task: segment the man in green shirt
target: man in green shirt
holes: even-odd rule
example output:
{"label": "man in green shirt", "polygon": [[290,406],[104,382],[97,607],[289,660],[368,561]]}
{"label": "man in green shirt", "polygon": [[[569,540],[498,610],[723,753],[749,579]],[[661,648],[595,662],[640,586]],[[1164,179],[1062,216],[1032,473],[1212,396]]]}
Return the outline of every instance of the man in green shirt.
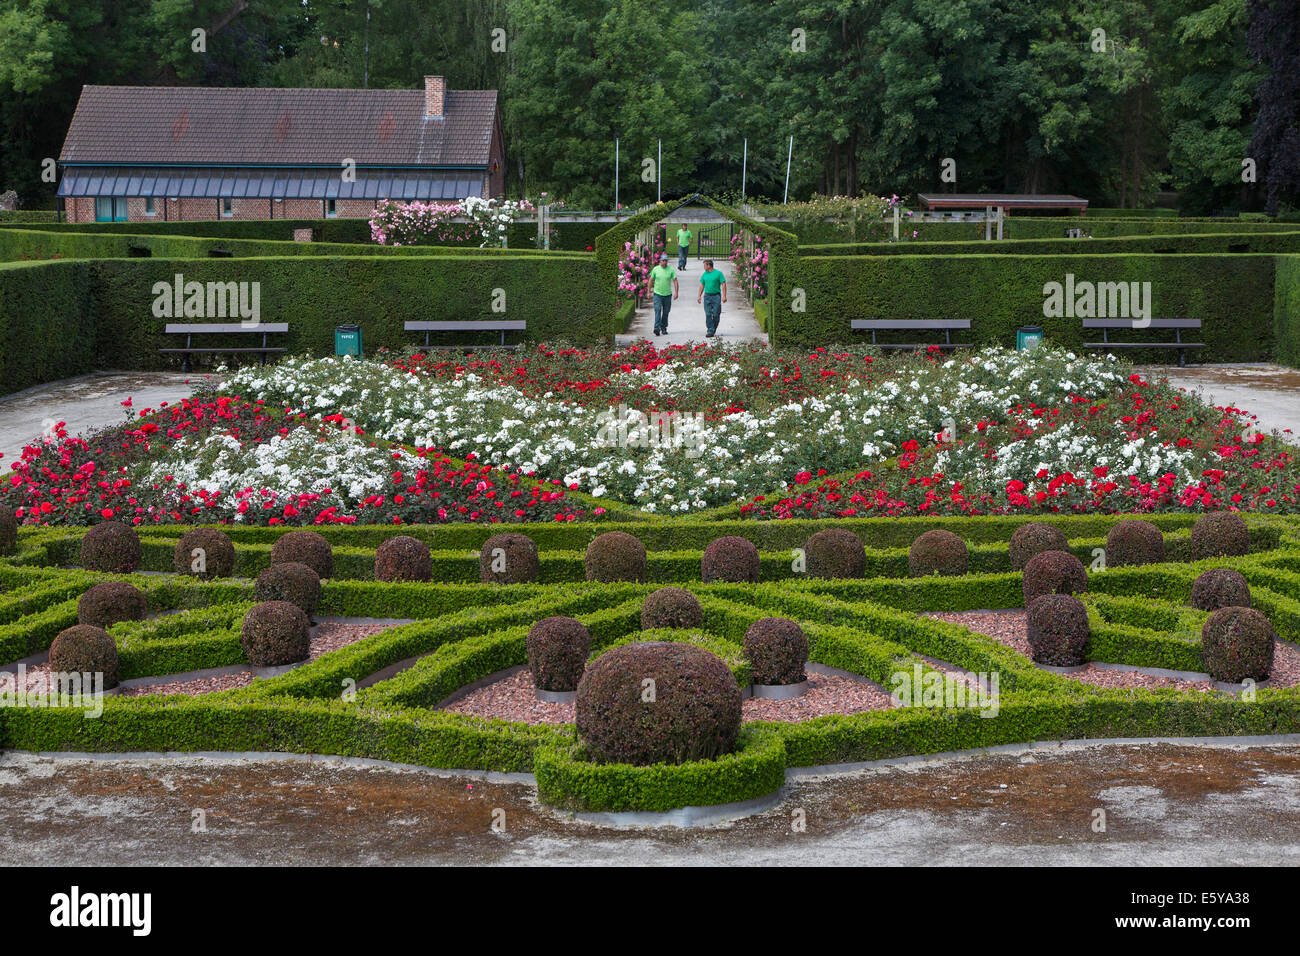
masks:
{"label": "man in green shirt", "polygon": [[654,303],[654,335],[667,334],[668,319],[672,301],[680,294],[676,270],[668,264],[668,256],[666,252],[660,254],[660,263],[649,271],[652,286]]}
{"label": "man in green shirt", "polygon": [[679,257],[677,269],[685,272],[690,243],[693,241],[693,235],[687,224],[683,223],[677,234]]}
{"label": "man in green shirt", "polygon": [[701,276],[699,291],[697,295],[697,303],[703,301],[706,320],[706,337],[715,337],[720,320],[721,304],[726,301],[726,279],[722,271],[714,268],[713,260],[704,260],[704,271]]}

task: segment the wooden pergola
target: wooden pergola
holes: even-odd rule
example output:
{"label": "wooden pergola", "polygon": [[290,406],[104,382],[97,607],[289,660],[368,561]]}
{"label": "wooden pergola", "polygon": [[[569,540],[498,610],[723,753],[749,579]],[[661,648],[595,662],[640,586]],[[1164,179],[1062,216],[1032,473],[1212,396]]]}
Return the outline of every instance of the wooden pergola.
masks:
{"label": "wooden pergola", "polygon": [[1085,216],[1089,201],[1075,196],[1055,194],[931,194],[918,194],[920,205],[927,210],[966,210],[993,207],[1001,209],[1004,215],[1015,210],[1069,210]]}
{"label": "wooden pergola", "polygon": [[946,212],[952,212],[955,219],[966,219],[969,210],[969,220],[985,222],[985,239],[1003,239],[1003,219],[1014,210],[1067,211],[1081,216],[1086,215],[1088,200],[1069,195],[932,193],[917,195],[925,219],[927,213],[942,220]]}

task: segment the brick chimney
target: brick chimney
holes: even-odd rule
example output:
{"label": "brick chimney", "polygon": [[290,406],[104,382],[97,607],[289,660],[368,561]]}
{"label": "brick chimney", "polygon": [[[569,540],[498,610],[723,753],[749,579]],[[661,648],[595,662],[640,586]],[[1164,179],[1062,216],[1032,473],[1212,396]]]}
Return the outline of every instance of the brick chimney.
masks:
{"label": "brick chimney", "polygon": [[444,113],[446,93],[446,82],[444,76],[425,76],[425,109],[424,114],[426,118],[435,118],[440,119],[444,117]]}

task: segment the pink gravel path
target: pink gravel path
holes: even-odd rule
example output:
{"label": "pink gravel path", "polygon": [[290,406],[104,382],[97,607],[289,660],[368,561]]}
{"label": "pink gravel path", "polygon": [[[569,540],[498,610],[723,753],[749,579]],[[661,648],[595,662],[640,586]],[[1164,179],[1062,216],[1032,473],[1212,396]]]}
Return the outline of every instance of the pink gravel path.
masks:
{"label": "pink gravel path", "polygon": [[[990,637],[1028,658],[1031,654],[1028,642],[1026,617],[1023,609],[986,612],[929,612],[925,616],[961,626]],[[1206,692],[1215,689],[1210,681],[1191,681],[1145,674],[1138,671],[1117,671],[1089,664],[1086,668],[1063,676],[1102,688],[1171,688],[1182,691]],[[1286,688],[1300,686],[1300,653],[1295,646],[1279,640],[1275,642],[1273,665],[1269,680],[1259,683],[1259,687]]]}
{"label": "pink gravel path", "polygon": [[[745,699],[742,705],[742,719],[746,721],[762,720],[767,721],[798,722],[833,714],[850,714],[896,706],[890,695],[868,683],[838,676],[809,673],[809,691],[800,697],[789,700]],[[477,689],[444,709],[449,712],[485,718],[492,718],[531,724],[567,724],[575,721],[575,705],[571,703],[549,703],[538,701],[535,695],[536,686],[530,671],[525,670]]]}

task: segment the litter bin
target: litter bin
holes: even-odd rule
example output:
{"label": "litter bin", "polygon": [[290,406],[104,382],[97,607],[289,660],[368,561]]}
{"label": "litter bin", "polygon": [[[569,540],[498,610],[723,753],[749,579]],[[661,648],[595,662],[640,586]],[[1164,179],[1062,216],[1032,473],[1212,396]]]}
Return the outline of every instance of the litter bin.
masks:
{"label": "litter bin", "polygon": [[335,328],[335,356],[349,355],[358,358],[362,358],[362,334],[361,327],[357,325],[344,325]]}
{"label": "litter bin", "polygon": [[1029,351],[1039,346],[1044,338],[1044,331],[1041,327],[1033,326],[1027,326],[1018,328],[1016,344],[1017,351]]}

